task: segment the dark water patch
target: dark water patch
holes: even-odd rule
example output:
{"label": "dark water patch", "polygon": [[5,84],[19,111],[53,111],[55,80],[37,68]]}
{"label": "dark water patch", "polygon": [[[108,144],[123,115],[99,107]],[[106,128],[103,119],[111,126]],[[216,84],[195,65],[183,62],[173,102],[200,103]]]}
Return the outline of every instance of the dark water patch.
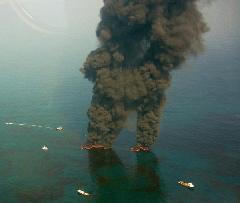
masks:
{"label": "dark water patch", "polygon": [[160,201],[160,202],[164,200],[164,186],[163,182],[159,180],[158,169],[157,170],[158,163],[157,159],[154,154],[150,153],[137,155],[137,165],[127,171],[126,166],[125,166],[114,151],[110,150],[104,151],[89,151],[89,170],[93,181],[96,186],[96,190],[93,191],[97,199],[96,202],[105,202],[112,201],[110,202],[132,201],[143,202],[147,200],[152,201]]}
{"label": "dark water patch", "polygon": [[21,202],[42,202],[53,201],[57,200],[64,195],[64,187],[59,185],[55,185],[57,186],[44,186],[44,188],[40,188],[34,189],[32,188],[28,190],[24,190],[16,192],[16,196],[18,201]]}
{"label": "dark water patch", "polygon": [[7,149],[9,150],[0,150],[0,176],[5,177],[9,176],[9,174],[10,176],[13,170],[13,163],[12,159],[15,155],[16,157],[16,151],[12,149]]}

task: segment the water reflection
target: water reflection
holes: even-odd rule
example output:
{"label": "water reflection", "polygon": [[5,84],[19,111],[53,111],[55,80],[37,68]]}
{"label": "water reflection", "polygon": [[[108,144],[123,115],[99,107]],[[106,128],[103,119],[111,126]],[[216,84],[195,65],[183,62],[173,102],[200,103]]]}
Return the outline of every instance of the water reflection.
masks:
{"label": "water reflection", "polygon": [[13,10],[20,20],[23,22],[29,27],[38,32],[46,34],[51,34],[63,36],[75,36],[83,33],[82,27],[91,26],[96,24],[97,15],[93,16],[86,11],[90,8],[97,13],[101,4],[102,3],[96,0],[89,2],[80,2],[76,0],[71,0],[49,1],[45,0],[37,1],[29,1],[27,2],[23,0],[0,0],[0,5],[6,5]]}
{"label": "water reflection", "polygon": [[152,153],[139,153],[136,155],[137,163],[132,172],[128,170],[121,161],[118,156],[113,150],[109,149],[110,150],[96,150],[88,152],[89,160],[89,169],[91,176],[93,182],[95,187],[94,196],[97,202],[123,202],[127,200],[134,202],[159,202],[163,201],[165,197],[164,188],[164,183],[160,179],[159,175],[158,162],[157,157]]}
{"label": "water reflection", "polygon": [[11,7],[20,19],[27,25],[33,29],[40,32],[49,34],[53,34],[60,33],[61,29],[55,26],[51,26],[38,20],[31,14],[32,13],[27,10],[22,2],[18,0],[10,0],[6,1]]}

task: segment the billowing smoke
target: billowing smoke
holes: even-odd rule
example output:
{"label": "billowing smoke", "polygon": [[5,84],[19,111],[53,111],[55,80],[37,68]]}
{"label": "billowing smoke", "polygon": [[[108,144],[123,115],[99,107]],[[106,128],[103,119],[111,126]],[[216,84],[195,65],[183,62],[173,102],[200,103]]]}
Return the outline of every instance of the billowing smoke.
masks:
{"label": "billowing smoke", "polygon": [[96,33],[100,43],[99,48],[89,54],[84,65],[83,71],[86,77],[94,83],[93,96],[91,106],[88,112],[89,119],[88,136],[88,143],[105,145],[110,147],[120,132],[130,112],[137,111],[137,144],[149,147],[154,143],[159,132],[159,126],[161,109],[164,104],[165,100],[164,92],[170,84],[170,71],[178,67],[185,61],[187,56],[191,54],[197,54],[202,48],[202,36],[208,29],[197,7],[197,0],[104,0],[104,5],[101,11],[101,21],[98,26]]}

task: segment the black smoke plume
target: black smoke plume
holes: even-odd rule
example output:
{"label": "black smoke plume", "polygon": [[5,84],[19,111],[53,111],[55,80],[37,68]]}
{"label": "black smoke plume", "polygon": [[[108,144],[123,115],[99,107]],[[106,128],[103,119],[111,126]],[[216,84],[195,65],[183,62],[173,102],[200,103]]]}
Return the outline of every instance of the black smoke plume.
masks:
{"label": "black smoke plume", "polygon": [[170,84],[170,71],[178,67],[185,61],[187,56],[191,54],[196,54],[202,49],[202,36],[208,29],[197,7],[197,0],[104,0],[104,5],[101,11],[101,21],[98,26],[96,33],[100,43],[99,48],[89,54],[84,65],[83,71],[86,77],[94,83],[93,96],[91,105],[88,114],[90,120],[88,130],[88,143],[105,145],[110,147],[120,132],[130,112],[137,111],[137,144],[149,147],[154,143],[159,132],[160,113],[165,101],[164,93],[166,89]]}

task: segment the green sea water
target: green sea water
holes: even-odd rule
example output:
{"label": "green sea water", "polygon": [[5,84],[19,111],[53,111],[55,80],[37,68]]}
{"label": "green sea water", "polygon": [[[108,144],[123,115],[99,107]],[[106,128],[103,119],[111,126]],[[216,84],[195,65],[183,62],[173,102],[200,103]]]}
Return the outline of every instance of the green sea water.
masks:
{"label": "green sea water", "polygon": [[[150,202],[240,202],[240,141],[239,137],[240,127],[240,61],[239,57],[240,47],[240,4],[238,0],[216,0],[209,4],[199,5],[211,30],[204,37],[205,51],[197,57],[192,57],[178,70],[172,73],[172,83],[167,92],[167,103],[161,121],[161,130],[160,135],[151,153],[136,154],[129,152],[129,148],[135,144],[135,117],[129,119],[130,128],[123,129],[112,150],[92,152],[81,151],[80,147],[86,139],[88,120],[86,113],[91,101],[93,85],[83,77],[79,70],[89,52],[99,46],[94,32],[99,20],[99,10],[102,5],[101,1],[53,0],[28,0],[0,0],[0,7],[0,163],[0,203],[29,202],[61,202],[65,203],[84,202]],[[176,182],[180,180],[192,181],[196,187],[193,191],[180,187]],[[90,193],[90,197],[81,196],[76,193],[77,188]],[[54,131],[57,126],[63,126],[65,130],[61,132]],[[49,149],[46,153],[41,150],[42,145],[47,145]]]}

